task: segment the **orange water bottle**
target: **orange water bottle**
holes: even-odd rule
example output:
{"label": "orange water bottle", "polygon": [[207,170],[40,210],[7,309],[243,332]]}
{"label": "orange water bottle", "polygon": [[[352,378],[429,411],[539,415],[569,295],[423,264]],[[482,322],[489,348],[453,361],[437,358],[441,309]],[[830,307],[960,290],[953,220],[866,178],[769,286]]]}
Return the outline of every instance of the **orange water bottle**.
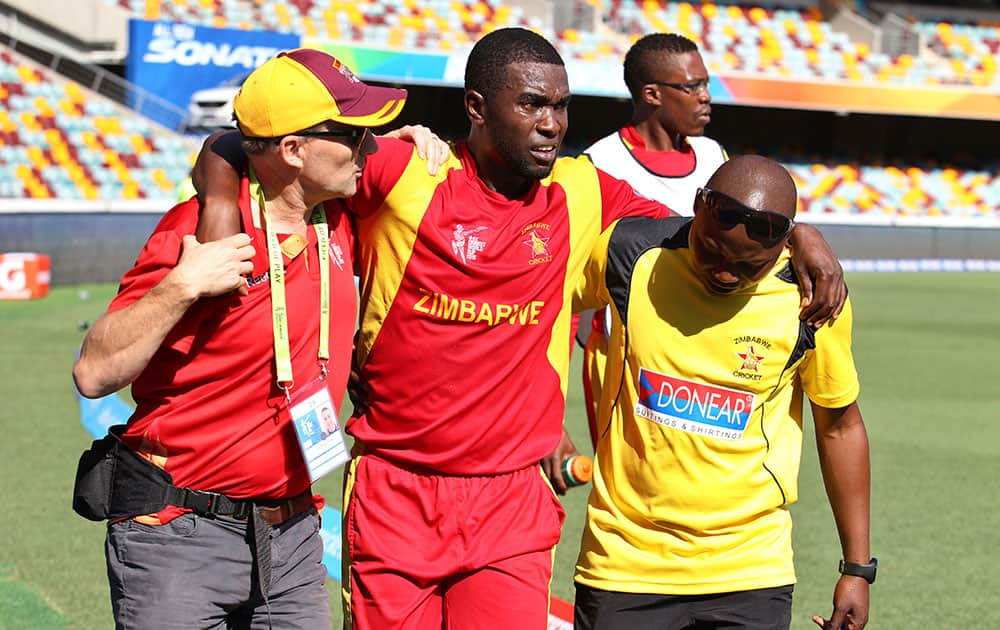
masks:
{"label": "orange water bottle", "polygon": [[593,473],[593,462],[590,457],[581,454],[577,454],[564,459],[561,465],[561,471],[567,487],[574,487],[583,485],[591,481]]}

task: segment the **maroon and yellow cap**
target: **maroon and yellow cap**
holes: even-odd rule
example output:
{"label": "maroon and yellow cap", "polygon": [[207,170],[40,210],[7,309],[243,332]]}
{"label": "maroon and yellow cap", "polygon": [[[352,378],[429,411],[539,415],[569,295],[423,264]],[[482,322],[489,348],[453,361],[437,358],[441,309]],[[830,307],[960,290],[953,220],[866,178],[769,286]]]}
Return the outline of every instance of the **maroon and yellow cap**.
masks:
{"label": "maroon and yellow cap", "polygon": [[320,50],[302,48],[282,53],[264,63],[248,76],[234,100],[234,111],[238,126],[246,137],[273,138],[301,131],[327,120],[331,120],[352,126],[371,127],[383,125],[394,119],[401,111],[407,96],[406,90],[366,85],[356,77],[347,67],[334,57]]}

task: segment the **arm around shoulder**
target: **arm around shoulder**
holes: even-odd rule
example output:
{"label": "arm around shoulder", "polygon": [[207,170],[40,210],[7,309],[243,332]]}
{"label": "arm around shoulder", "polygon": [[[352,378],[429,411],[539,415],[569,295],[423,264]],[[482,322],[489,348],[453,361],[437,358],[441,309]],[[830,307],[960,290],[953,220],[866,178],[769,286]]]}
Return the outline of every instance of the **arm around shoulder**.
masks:
{"label": "arm around shoulder", "polygon": [[235,130],[215,132],[205,140],[192,171],[192,180],[199,197],[201,208],[196,234],[200,242],[207,242],[235,234],[240,231],[240,214],[237,206],[240,188],[240,174],[246,161],[246,157],[240,145],[241,135]]}
{"label": "arm around shoulder", "polygon": [[815,328],[819,328],[830,319],[836,319],[842,311],[847,295],[847,291],[843,276],[843,269],[828,243],[818,229],[810,225],[795,223],[789,242],[792,250],[792,262],[798,276],[802,295],[800,318]]}

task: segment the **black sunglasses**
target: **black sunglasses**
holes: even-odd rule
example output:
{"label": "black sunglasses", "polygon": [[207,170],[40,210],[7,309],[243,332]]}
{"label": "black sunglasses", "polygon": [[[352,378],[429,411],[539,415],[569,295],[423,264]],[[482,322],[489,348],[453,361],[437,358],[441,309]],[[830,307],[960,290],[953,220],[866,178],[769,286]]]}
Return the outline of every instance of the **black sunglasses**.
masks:
{"label": "black sunglasses", "polygon": [[699,191],[705,206],[712,210],[720,226],[724,230],[732,229],[735,225],[740,224],[744,225],[748,236],[754,240],[763,241],[775,241],[785,237],[790,233],[794,223],[789,217],[779,213],[751,208],[729,196],[706,187]]}
{"label": "black sunglasses", "polygon": [[[345,129],[307,131],[303,131],[286,135],[291,135],[305,137],[332,138],[345,138],[349,139],[349,143],[355,150],[359,148],[370,130],[366,127],[352,127]],[[275,144],[278,144],[284,136],[274,139]]]}
{"label": "black sunglasses", "polygon": [[706,78],[683,83],[675,82],[668,82],[653,80],[648,81],[648,83],[668,87],[679,90],[687,94],[691,94],[703,90],[708,91],[710,79]]}

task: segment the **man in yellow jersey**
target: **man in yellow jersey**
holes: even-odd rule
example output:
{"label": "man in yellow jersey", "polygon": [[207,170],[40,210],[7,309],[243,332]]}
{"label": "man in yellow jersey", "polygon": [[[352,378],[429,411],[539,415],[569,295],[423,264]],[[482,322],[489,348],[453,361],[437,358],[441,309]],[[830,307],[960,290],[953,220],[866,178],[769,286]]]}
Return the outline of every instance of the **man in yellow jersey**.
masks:
{"label": "man in yellow jersey", "polygon": [[577,296],[582,307],[610,305],[613,321],[606,377],[600,398],[596,470],[577,570],[576,627],[583,630],[654,627],[776,629],[790,627],[793,574],[789,505],[797,499],[796,483],[801,451],[803,392],[811,402],[823,477],[844,548],[831,618],[812,617],[820,627],[862,629],[868,618],[869,586],[876,574],[869,548],[870,481],[867,436],[857,402],[859,386],[851,352],[852,309],[848,300],[840,317],[817,330],[799,318],[800,293],[786,246],[796,207],[795,182],[779,164],[758,156],[739,156],[722,165],[694,198],[694,218],[622,219],[604,233],[588,265]]}

